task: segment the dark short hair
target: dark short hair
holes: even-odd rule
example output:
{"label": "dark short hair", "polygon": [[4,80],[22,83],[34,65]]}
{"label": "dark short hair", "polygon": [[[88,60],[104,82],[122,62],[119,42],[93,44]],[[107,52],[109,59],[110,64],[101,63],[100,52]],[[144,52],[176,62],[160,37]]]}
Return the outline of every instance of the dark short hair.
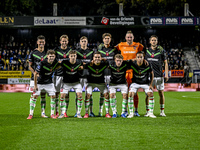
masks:
{"label": "dark short hair", "polygon": [[150,42],[151,38],[156,38],[158,41],[158,36],[154,35],[152,35],[149,39]]}
{"label": "dark short hair", "polygon": [[56,55],[55,54],[55,51],[51,49],[47,51],[47,55],[52,54]]}
{"label": "dark short hair", "polygon": [[120,54],[116,54],[114,57],[114,59],[119,58],[119,59],[123,59],[123,56]]}
{"label": "dark short hair", "polygon": [[69,55],[72,54],[77,54],[76,50],[71,50],[69,53]]}
{"label": "dark short hair", "polygon": [[143,54],[144,57],[144,52],[142,51],[140,51],[136,53],[136,55],[141,54]]}
{"label": "dark short hair", "polygon": [[43,35],[39,35],[37,38],[37,40],[45,40],[45,37]]}
{"label": "dark short hair", "polygon": [[100,54],[101,56],[101,54],[99,51],[95,51],[93,55],[94,56],[96,54]]}

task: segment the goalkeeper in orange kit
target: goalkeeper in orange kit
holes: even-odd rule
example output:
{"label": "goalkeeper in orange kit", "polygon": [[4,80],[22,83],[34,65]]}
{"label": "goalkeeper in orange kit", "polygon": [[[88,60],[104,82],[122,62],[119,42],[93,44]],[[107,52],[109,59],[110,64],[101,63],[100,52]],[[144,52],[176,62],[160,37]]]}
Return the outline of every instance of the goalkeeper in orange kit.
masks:
{"label": "goalkeeper in orange kit", "polygon": [[[142,51],[144,47],[143,45],[137,42],[133,42],[134,38],[134,36],[132,32],[130,31],[128,31],[125,36],[126,42],[122,42],[117,45],[116,47],[120,52],[121,50],[121,55],[123,56],[124,60],[126,60],[135,59],[138,51]],[[133,73],[132,69],[128,70],[127,69],[126,76],[127,82],[129,87],[132,82]],[[129,100],[123,100],[122,105],[122,112],[121,116],[125,118],[126,118],[127,114],[128,114],[126,110],[127,108],[127,101]],[[137,93],[134,97],[134,105],[135,109],[134,116],[141,116],[138,113],[138,95]]]}

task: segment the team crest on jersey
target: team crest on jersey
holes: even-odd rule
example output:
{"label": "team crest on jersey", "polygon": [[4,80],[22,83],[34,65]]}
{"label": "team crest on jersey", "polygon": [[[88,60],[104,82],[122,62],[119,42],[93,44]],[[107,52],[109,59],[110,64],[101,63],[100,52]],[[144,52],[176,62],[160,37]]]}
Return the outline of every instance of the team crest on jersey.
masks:
{"label": "team crest on jersey", "polygon": [[106,50],[106,56],[109,56],[109,54]]}
{"label": "team crest on jersey", "polygon": [[141,75],[141,71],[139,69],[138,74]]}
{"label": "team crest on jersey", "polygon": [[84,54],[83,58],[86,59],[86,55]]}
{"label": "team crest on jersey", "polygon": [[117,68],[117,72],[120,72],[119,68]]}
{"label": "team crest on jersey", "polygon": [[52,68],[51,67],[50,72],[52,72]]}
{"label": "team crest on jersey", "polygon": [[66,58],[66,54],[63,54],[63,58]]}
{"label": "team crest on jersey", "polygon": [[154,54],[152,54],[151,56],[153,59],[154,55]]}
{"label": "team crest on jersey", "polygon": [[136,50],[137,46],[133,46],[133,49]]}
{"label": "team crest on jersey", "polygon": [[41,57],[41,61],[45,60],[43,59],[45,58]]}
{"label": "team crest on jersey", "polygon": [[71,72],[75,71],[74,70],[74,68],[71,68]]}
{"label": "team crest on jersey", "polygon": [[96,74],[98,74],[99,73],[99,69],[96,69]]}

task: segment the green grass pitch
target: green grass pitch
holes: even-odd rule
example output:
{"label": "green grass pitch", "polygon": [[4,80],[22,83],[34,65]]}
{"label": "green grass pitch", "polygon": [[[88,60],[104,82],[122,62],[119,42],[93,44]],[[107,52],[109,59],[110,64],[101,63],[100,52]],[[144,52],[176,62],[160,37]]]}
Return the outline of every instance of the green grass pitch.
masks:
{"label": "green grass pitch", "polygon": [[[145,95],[143,92],[139,92],[139,112],[142,117],[135,117],[130,119],[126,118],[111,118],[99,117],[83,119],[74,118],[75,110],[75,93],[70,93],[70,102],[68,112],[69,118],[60,119],[42,118],[40,116],[40,99],[38,99],[33,120],[27,120],[29,112],[29,103],[30,93],[0,93],[0,150],[9,149],[35,150],[72,149],[90,150],[103,149],[117,149],[121,150],[128,149],[128,150],[137,149],[143,150],[150,149],[200,149],[200,92],[165,92],[166,101],[165,108],[166,117],[159,117],[159,99],[157,91],[154,93],[155,101],[155,106],[154,113],[157,117],[156,119],[143,117],[145,113]],[[94,100],[94,114],[98,114],[99,93],[97,92],[93,94]],[[120,93],[117,93],[117,109],[119,114],[121,114],[121,101],[122,97]],[[47,97],[46,115],[50,116],[50,98]],[[82,110],[82,115],[84,115],[84,106]]]}

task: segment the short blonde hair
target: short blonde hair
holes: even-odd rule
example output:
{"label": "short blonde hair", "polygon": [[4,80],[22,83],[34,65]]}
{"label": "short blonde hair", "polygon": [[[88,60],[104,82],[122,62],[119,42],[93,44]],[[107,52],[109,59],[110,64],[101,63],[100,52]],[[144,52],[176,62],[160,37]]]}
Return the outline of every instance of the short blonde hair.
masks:
{"label": "short blonde hair", "polygon": [[66,38],[68,40],[69,39],[67,35],[63,35],[60,37],[60,41],[63,39],[61,38]]}
{"label": "short blonde hair", "polygon": [[86,39],[87,40],[89,39],[85,36],[83,36],[79,39],[81,40]]}

